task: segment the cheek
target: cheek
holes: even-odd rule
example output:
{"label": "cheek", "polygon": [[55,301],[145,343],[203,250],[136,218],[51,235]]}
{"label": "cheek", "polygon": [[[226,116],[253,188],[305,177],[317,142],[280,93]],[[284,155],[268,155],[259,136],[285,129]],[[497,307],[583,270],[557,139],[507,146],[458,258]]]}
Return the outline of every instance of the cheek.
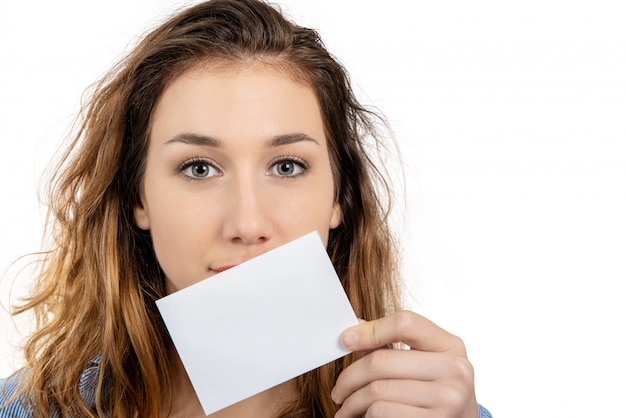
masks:
{"label": "cheek", "polygon": [[285,223],[284,227],[294,232],[292,239],[316,229],[325,244],[328,238],[329,230],[333,228],[333,195],[328,188],[321,188],[316,192],[305,192],[299,200],[293,199],[291,205],[285,205],[280,217],[276,221]]}
{"label": "cheek", "polygon": [[204,257],[214,238],[216,231],[215,216],[206,210],[207,206],[196,200],[188,201],[172,193],[167,193],[167,198],[150,201],[150,230],[157,259],[168,280],[177,288],[183,288],[195,281],[203,279],[206,271],[203,265]]}
{"label": "cheek", "polygon": [[168,224],[166,228],[153,228],[152,234],[156,258],[171,287],[170,291],[184,288],[200,280],[204,279],[207,272],[202,263],[207,245],[205,234],[201,234],[198,226],[190,228],[188,224],[179,221]]}
{"label": "cheek", "polygon": [[151,222],[152,227],[151,232],[157,258],[163,266],[164,270],[167,270],[164,264],[168,265],[182,255],[187,254],[193,247],[192,243],[194,239],[193,235],[196,229],[190,227],[186,217],[173,214],[169,215],[166,213],[160,212],[156,214],[153,214]]}

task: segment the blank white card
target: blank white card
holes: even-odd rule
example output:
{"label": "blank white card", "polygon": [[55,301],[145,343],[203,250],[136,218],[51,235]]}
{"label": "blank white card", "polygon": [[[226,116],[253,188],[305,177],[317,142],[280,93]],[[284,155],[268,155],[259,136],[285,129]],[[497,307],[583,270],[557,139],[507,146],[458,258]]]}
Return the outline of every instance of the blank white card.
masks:
{"label": "blank white card", "polygon": [[159,300],[157,304],[206,415],[210,414],[345,355],[350,352],[340,342],[341,333],[347,328],[359,324],[318,234],[314,232]]}

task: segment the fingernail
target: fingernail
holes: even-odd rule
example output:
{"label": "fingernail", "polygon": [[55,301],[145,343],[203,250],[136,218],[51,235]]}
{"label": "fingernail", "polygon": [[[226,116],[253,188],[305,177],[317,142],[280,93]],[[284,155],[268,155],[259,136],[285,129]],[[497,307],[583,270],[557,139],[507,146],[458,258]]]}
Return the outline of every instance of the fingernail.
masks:
{"label": "fingernail", "polygon": [[358,343],[359,339],[359,336],[357,332],[353,331],[347,331],[343,336],[343,343],[346,348],[350,348],[354,346]]}

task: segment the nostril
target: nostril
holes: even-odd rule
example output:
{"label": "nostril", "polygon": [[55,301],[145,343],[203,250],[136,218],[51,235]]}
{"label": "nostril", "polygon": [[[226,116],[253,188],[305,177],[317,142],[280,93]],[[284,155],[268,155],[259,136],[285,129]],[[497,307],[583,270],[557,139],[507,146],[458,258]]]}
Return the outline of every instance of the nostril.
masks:
{"label": "nostril", "polygon": [[225,211],[225,215],[223,227],[223,234],[225,239],[233,243],[252,244],[264,243],[272,238],[275,220],[272,214],[272,209],[260,204],[258,196],[253,193],[248,193],[238,197],[239,193],[236,192]]}

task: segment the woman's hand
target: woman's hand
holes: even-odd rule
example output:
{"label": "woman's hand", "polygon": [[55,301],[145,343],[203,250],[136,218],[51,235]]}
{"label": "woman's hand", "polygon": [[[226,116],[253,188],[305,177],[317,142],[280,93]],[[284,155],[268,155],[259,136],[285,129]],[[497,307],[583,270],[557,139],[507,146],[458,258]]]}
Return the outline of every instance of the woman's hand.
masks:
{"label": "woman's hand", "polygon": [[[363,356],[340,373],[331,395],[335,402],[342,405],[335,418],[348,418],[364,416],[368,418],[380,417],[389,418],[420,417],[478,418],[478,408],[475,397],[473,369],[467,358],[464,344],[459,338],[447,332],[420,315],[409,311],[401,311],[384,318],[364,323],[346,330],[342,337],[344,346]],[[380,348],[399,341],[409,346],[411,350]]]}

